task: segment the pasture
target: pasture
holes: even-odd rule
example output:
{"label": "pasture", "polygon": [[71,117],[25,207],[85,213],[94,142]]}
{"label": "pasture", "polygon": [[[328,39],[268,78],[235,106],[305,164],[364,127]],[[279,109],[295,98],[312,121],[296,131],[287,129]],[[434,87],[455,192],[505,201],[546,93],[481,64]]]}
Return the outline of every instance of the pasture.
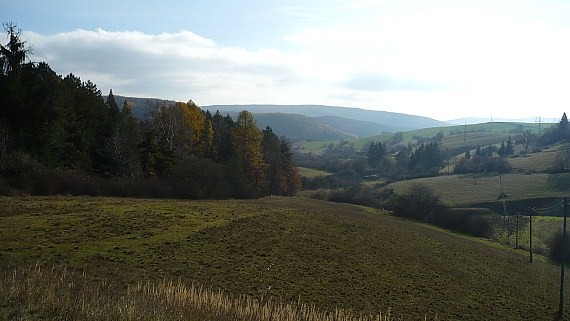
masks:
{"label": "pasture", "polygon": [[[481,175],[467,174],[465,175],[449,175],[400,181],[390,184],[387,186],[393,188],[396,193],[405,194],[413,184],[421,183],[435,190],[440,195],[443,202],[451,206],[464,206],[481,203],[497,202],[500,194],[500,180],[499,175]],[[570,195],[570,184],[566,183],[570,177],[568,174],[546,174],[537,173],[533,174],[507,174],[501,176],[505,193],[509,201],[528,199],[560,197],[564,197]]]}
{"label": "pasture", "polygon": [[519,320],[523,317],[535,320],[552,320],[557,308],[559,269],[545,260],[529,264],[525,253],[495,246],[490,242],[453,234],[417,223],[390,216],[383,212],[361,207],[300,198],[269,197],[259,200],[193,201],[55,197],[6,197],[0,199],[0,257],[4,270],[35,265],[54,266],[85,274],[94,282],[107,281],[124,288],[144,282],[175,281],[222,290],[231,297],[246,295],[258,299],[313,304],[320,311],[333,311],[338,308],[358,314],[373,315],[390,310],[394,318],[453,320],[462,319]]}
{"label": "pasture", "polygon": [[318,170],[304,167],[299,167],[299,173],[301,177],[311,178],[320,177],[318,176],[324,177],[330,175],[330,173],[323,171]]}

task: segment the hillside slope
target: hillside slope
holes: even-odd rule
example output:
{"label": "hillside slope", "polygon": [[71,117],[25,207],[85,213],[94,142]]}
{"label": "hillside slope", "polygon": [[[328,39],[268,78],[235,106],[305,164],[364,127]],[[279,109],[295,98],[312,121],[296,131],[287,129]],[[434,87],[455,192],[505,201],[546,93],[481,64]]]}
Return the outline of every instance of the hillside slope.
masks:
{"label": "hillside slope", "polygon": [[426,117],[411,115],[382,111],[368,110],[357,108],[315,105],[213,105],[201,107],[204,109],[219,110],[222,112],[246,110],[256,113],[289,113],[298,114],[311,117],[334,116],[374,123],[382,127],[381,131],[403,131],[448,125],[449,124]]}
{"label": "hillside slope", "polygon": [[437,317],[441,320],[552,320],[557,307],[558,289],[558,268],[546,262],[527,263],[526,255],[491,246],[487,243],[457,236],[415,223],[359,207],[299,198],[269,198],[247,201],[177,201],[86,198],[28,198],[0,198],[3,205],[0,211],[0,261],[23,266],[38,263],[48,266],[54,264],[79,270],[117,284],[135,283],[147,280],[178,279],[224,290],[235,295],[247,294],[255,297],[315,304],[318,309],[333,310],[337,307],[365,314],[391,311],[392,315],[411,320]]}
{"label": "hillside slope", "polygon": [[337,127],[321,122],[314,118],[296,114],[272,113],[258,113],[254,115],[258,128],[265,129],[268,125],[279,136],[284,136],[289,139],[300,140],[324,141],[335,140],[344,140],[356,138],[358,134],[349,131],[345,131]]}
{"label": "hillside slope", "polygon": [[[271,108],[276,106],[261,108],[257,105],[233,105],[231,106],[206,106],[201,109],[210,111],[213,115],[218,109],[223,115],[229,114],[235,119],[238,112],[245,109],[254,113],[259,128],[263,129],[269,125],[277,135],[296,140],[327,141],[332,140],[345,140],[382,134],[382,133],[403,130],[411,126],[409,124],[403,127],[392,123],[392,118],[398,115],[404,118],[410,117],[410,121],[420,119],[423,123],[430,119],[421,117],[381,112],[374,112],[370,114],[366,111],[358,109],[334,107],[296,108],[301,106],[293,106],[293,108]],[[160,106],[174,106],[174,101],[155,98],[140,98],[115,95],[116,102],[121,106],[125,101],[130,105],[134,116],[140,120],[148,120]],[[377,113],[383,115],[381,121],[371,121],[367,115],[375,115],[379,117]],[[441,123],[432,123],[428,121],[429,126],[441,126]],[[412,126],[422,126],[421,123]],[[359,115],[364,112],[364,116]],[[334,114],[342,114],[342,116]]]}

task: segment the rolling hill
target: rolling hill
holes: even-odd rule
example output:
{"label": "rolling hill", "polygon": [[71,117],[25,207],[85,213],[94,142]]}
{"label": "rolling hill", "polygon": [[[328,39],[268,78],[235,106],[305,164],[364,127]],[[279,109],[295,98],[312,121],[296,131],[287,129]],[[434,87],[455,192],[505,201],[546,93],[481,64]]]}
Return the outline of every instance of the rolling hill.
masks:
{"label": "rolling hill", "polygon": [[[277,135],[296,140],[323,141],[336,140],[344,140],[377,135],[387,132],[395,132],[429,127],[444,126],[448,124],[428,118],[403,114],[343,107],[308,105],[291,106],[285,105],[214,105],[201,107],[204,110],[209,110],[212,114],[219,110],[223,115],[228,114],[235,118],[238,112],[245,109],[253,113],[260,129],[270,126]],[[121,107],[125,101],[131,105],[133,115],[140,120],[148,120],[161,105],[172,106],[174,101],[155,98],[140,98],[115,95],[115,99]]]}
{"label": "rolling hill", "polygon": [[[146,120],[152,117],[152,114],[159,108],[157,107],[165,105],[167,106],[171,106],[175,104],[175,101],[156,98],[151,98],[129,97],[117,95],[114,95],[116,101],[120,108],[125,101],[130,105],[133,116],[142,121]],[[105,100],[107,99],[105,96]]]}
{"label": "rolling hill", "polygon": [[[14,197],[0,199],[0,268],[8,265],[25,267],[36,264],[65,268],[117,286],[165,280],[179,280],[185,284],[196,284],[223,291],[236,297],[243,295],[270,300],[314,304],[317,310],[333,311],[339,308],[366,315],[390,312],[395,319],[417,320],[490,320],[553,320],[558,304],[558,267],[541,260],[529,265],[525,253],[502,248],[485,241],[453,234],[421,224],[393,217],[383,212],[361,207],[300,198],[270,197],[258,200],[196,201],[53,197]],[[0,276],[12,278],[11,272],[1,271]],[[13,309],[13,305],[0,304],[0,308]]]}
{"label": "rolling hill", "polygon": [[[296,114],[274,113],[260,113],[254,115],[257,127],[263,130],[268,126],[272,128],[273,132],[280,136],[284,136],[291,140],[325,141],[334,140],[350,140],[358,137],[356,134],[346,131],[341,130],[333,126],[323,122],[318,122],[316,118]],[[238,112],[233,111],[225,113],[236,120]],[[359,121],[347,120],[349,122],[357,122]],[[356,124],[354,127],[358,127]]]}
{"label": "rolling hill", "polygon": [[[277,135],[286,137],[295,140],[324,141],[337,140],[345,140],[378,135],[388,132],[404,131],[441,126],[446,126],[447,124],[429,118],[389,112],[330,106],[304,105],[214,105],[200,107],[204,110],[209,110],[212,114],[219,110],[223,115],[228,114],[234,118],[240,110],[247,110],[253,113],[260,129],[270,126]],[[174,105],[174,101],[155,98],[140,98],[115,95],[115,99],[120,106],[126,101],[131,105],[133,115],[140,120],[148,120],[159,106],[165,105],[169,106]]]}
{"label": "rolling hill", "polygon": [[379,126],[378,133],[386,131],[390,132],[411,130],[423,128],[435,127],[449,125],[446,123],[425,117],[392,112],[368,110],[359,108],[340,107],[336,106],[310,105],[212,105],[202,107],[203,109],[216,110],[223,112],[247,110],[255,114],[260,113],[289,113],[298,114],[310,117],[314,117],[333,116],[373,123]]}

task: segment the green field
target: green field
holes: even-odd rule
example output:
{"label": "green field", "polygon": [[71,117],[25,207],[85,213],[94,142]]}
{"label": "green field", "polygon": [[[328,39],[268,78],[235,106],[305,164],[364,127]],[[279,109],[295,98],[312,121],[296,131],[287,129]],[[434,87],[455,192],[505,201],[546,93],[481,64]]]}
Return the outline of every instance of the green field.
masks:
{"label": "green field", "polygon": [[438,320],[553,320],[557,308],[559,268],[543,260],[528,265],[526,253],[498,247],[489,242],[452,234],[366,208],[300,198],[273,197],[248,201],[193,201],[47,197],[0,198],[0,260],[3,266],[55,265],[82,272],[95,279],[120,284],[136,284],[143,281],[180,280],[186,284],[194,282],[209,287],[222,289],[231,295],[248,295],[292,302],[314,303],[318,309],[331,310],[342,308],[358,313],[375,314],[388,311],[407,320],[432,319],[436,316]]}
{"label": "green field", "polygon": [[320,176],[324,177],[330,175],[330,173],[323,171],[318,170],[304,167],[298,167],[300,176],[302,177],[313,178]]}
{"label": "green field", "polygon": [[556,155],[560,149],[559,145],[551,146],[551,147],[540,152],[535,153],[531,153],[520,157],[513,157],[508,159],[508,161],[514,169],[541,171],[554,167]]}
{"label": "green field", "polygon": [[[500,143],[507,140],[510,135],[513,139],[521,130],[529,130],[537,132],[538,128],[536,124],[527,123],[501,122],[494,122],[490,123],[486,123],[467,125],[458,125],[420,129],[403,132],[404,136],[404,144],[416,137],[427,139],[434,137],[439,133],[443,134],[442,148],[454,148],[465,145],[475,146],[479,145],[483,147]],[[385,142],[390,140],[394,133],[385,133],[385,134],[369,137],[363,137],[349,141],[355,149],[359,149],[366,148],[372,142]],[[325,142],[304,142],[296,145],[299,152],[311,152],[315,154],[319,154],[324,152],[329,144],[338,144],[340,141],[327,141]],[[542,129],[548,128],[551,124],[543,124]]]}
{"label": "green field", "polygon": [[[460,206],[488,202],[498,201],[498,197],[500,193],[500,180],[498,175],[488,175],[482,176],[469,174],[467,175],[450,175],[401,181],[396,182],[388,185],[394,189],[396,193],[404,194],[413,184],[420,183],[424,184],[432,188],[440,195],[443,202],[452,206]],[[502,176],[503,186],[509,200],[514,200],[555,197],[564,197],[570,195],[570,176],[566,174],[508,174]]]}
{"label": "green field", "polygon": [[[555,233],[562,230],[563,222],[563,218],[559,217],[533,217],[533,252],[542,254],[543,255],[547,255],[549,250],[548,243]],[[530,244],[529,231],[528,226],[520,233],[519,240],[519,247],[528,251]],[[515,238],[513,234],[510,241],[511,245],[515,245]]]}

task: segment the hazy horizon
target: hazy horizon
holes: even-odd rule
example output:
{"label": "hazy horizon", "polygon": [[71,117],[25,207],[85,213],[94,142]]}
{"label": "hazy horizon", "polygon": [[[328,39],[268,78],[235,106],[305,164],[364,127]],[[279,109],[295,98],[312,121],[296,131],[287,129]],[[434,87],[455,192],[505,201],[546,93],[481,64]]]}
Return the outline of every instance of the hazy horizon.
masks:
{"label": "hazy horizon", "polygon": [[230,104],[311,104],[353,107],[424,116],[443,121],[467,117],[516,119],[526,117],[559,118],[570,103],[567,90],[570,86],[570,44],[561,40],[570,37],[570,4],[562,1],[480,1],[476,2],[418,1],[315,1],[310,4],[297,0],[267,2],[199,1],[172,1],[158,5],[130,0],[118,3],[105,0],[94,3],[86,1],[38,2],[11,2],[4,4],[0,20],[15,23],[23,30],[22,36],[33,48],[32,61],[45,61],[59,74],[73,73],[84,80],[91,79],[105,95],[112,89],[119,95],[168,99],[182,101],[193,100],[199,105]]}

